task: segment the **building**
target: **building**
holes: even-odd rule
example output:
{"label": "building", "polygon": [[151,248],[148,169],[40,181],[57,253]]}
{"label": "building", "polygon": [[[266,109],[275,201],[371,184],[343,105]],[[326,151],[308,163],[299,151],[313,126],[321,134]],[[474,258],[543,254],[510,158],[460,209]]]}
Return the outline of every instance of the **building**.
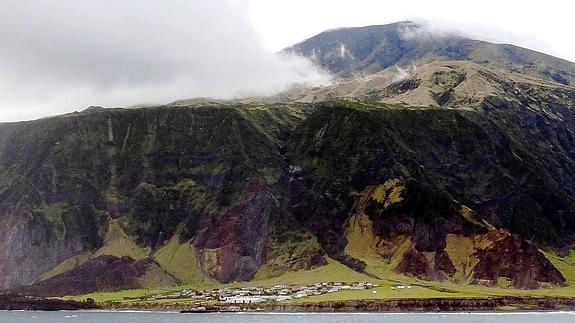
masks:
{"label": "building", "polygon": [[233,304],[251,304],[264,302],[264,300],[262,297],[252,296],[233,296],[229,297],[225,297],[223,301],[224,303]]}

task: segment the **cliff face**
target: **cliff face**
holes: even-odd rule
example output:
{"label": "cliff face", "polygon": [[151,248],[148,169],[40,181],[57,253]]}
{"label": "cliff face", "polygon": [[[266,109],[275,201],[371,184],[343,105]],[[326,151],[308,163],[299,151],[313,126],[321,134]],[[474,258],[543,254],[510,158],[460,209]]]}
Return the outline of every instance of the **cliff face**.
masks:
{"label": "cliff face", "polygon": [[[249,280],[264,262],[265,247],[270,239],[276,238],[267,231],[276,223],[291,222],[283,210],[288,165],[281,157],[281,143],[304,111],[287,107],[250,108],[220,106],[188,109],[174,108],[100,111],[71,115],[28,123],[2,125],[0,200],[3,262],[1,267],[2,287],[7,288],[31,283],[67,258],[94,253],[76,262],[82,263],[101,255],[140,257],[150,256],[177,233],[181,242],[193,241],[199,266],[205,274],[221,281]],[[282,235],[304,230],[294,220]],[[115,230],[107,229],[112,221],[117,224]],[[316,248],[309,253],[309,257],[321,252]]]}
{"label": "cliff face", "polygon": [[[556,169],[552,172],[541,171],[542,160],[533,158],[539,146],[532,146],[530,151],[523,148],[530,135],[509,137],[514,133],[483,120],[484,115],[453,110],[401,109],[343,109],[336,107],[322,107],[309,117],[294,134],[293,158],[307,176],[307,183],[293,212],[316,233],[329,254],[353,267],[377,275],[386,273],[373,268],[385,266],[372,259],[382,259],[396,271],[424,279],[442,280],[447,279],[463,282],[496,284],[499,278],[507,278],[514,287],[525,288],[539,286],[542,282],[563,283],[564,279],[532,244],[524,241],[519,236],[544,244],[558,247],[569,245],[573,232],[571,177],[558,178],[557,173],[571,174],[569,167]],[[569,154],[546,155],[547,160],[554,159],[554,164],[567,165],[573,162]],[[498,255],[504,254],[507,249],[506,262],[495,261]],[[457,254],[457,248],[466,248],[468,253],[462,256]],[[469,236],[478,245],[463,244]],[[349,219],[349,210],[356,214]],[[497,234],[495,228],[505,229]]]}
{"label": "cliff face", "polygon": [[[0,172],[2,176],[0,199],[3,262],[0,267],[3,289],[34,283],[33,290],[59,294],[144,286],[152,276],[165,284],[210,279],[225,282],[251,279],[261,268],[273,276],[291,270],[308,269],[326,264],[327,255],[359,271],[381,276],[380,267],[423,279],[495,284],[504,278],[517,288],[535,288],[544,283],[563,284],[565,280],[533,243],[558,249],[571,244],[574,230],[572,158],[554,137],[539,146],[528,146],[534,132],[519,137],[520,128],[501,128],[508,120],[491,121],[485,114],[468,111],[391,107],[339,102],[322,104],[273,106],[235,105],[172,107],[87,112],[31,122],[0,126]],[[109,280],[110,275],[90,275],[91,269],[105,274],[104,268],[123,272],[122,284]],[[536,133],[559,131],[552,122],[532,123]],[[471,239],[475,244],[466,255],[456,254],[457,245]],[[62,292],[58,286],[70,285],[74,279],[85,282],[76,290]],[[171,262],[178,255],[185,264],[188,275]],[[505,251],[510,261],[500,261],[494,256]],[[374,256],[390,260],[379,266],[373,262]],[[540,159],[535,157],[546,150],[555,152]],[[506,107],[494,107],[492,113],[504,113]],[[101,267],[106,260],[116,265]]]}
{"label": "cliff face", "polygon": [[[349,193],[363,191],[366,187],[380,185],[393,178],[413,179],[422,185],[421,194],[428,199],[432,196],[444,196],[443,200],[454,199],[477,213],[478,217],[497,227],[506,228],[524,237],[556,246],[567,244],[574,231],[573,213],[572,183],[574,179],[571,167],[573,160],[569,153],[564,153],[555,136],[548,139],[538,136],[539,131],[551,132],[554,125],[550,123],[519,137],[520,122],[512,126],[515,110],[510,116],[502,111],[506,106],[493,114],[498,116],[497,120],[487,120],[484,114],[448,109],[344,109],[326,106],[317,110],[295,131],[292,142],[292,162],[301,166],[307,177],[308,189],[303,192],[304,200],[297,205],[296,211],[304,222],[316,218],[326,227],[320,236],[335,246],[341,225],[347,218],[347,211],[355,204]],[[434,202],[422,203],[415,199],[412,206],[420,205],[425,218],[436,219],[435,214],[454,211],[442,211],[441,206]],[[335,210],[326,218],[323,210]],[[508,124],[510,129],[501,128],[500,124]],[[552,171],[547,163],[558,166]],[[311,196],[321,196],[318,202]]]}

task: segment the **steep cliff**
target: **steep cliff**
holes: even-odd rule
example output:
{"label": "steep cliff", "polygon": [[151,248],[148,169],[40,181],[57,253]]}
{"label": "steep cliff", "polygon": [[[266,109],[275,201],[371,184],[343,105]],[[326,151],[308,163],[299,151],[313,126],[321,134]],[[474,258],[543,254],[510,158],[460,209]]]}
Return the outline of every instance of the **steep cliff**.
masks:
{"label": "steep cliff", "polygon": [[[565,280],[534,244],[559,250],[574,241],[572,156],[561,151],[560,141],[537,139],[542,148],[528,144],[533,135],[515,136],[522,129],[499,126],[509,120],[490,121],[488,113],[446,109],[430,109],[334,102],[309,105],[263,105],[168,106],[141,109],[92,111],[25,123],[2,125],[0,210],[3,235],[2,288],[11,288],[34,283],[27,291],[43,294],[70,294],[146,286],[146,281],[169,285],[181,282],[236,281],[252,279],[259,270],[271,277],[290,271],[325,265],[328,255],[358,271],[382,277],[391,271],[427,280],[452,280],[460,283],[499,284],[504,277],[516,288],[538,288],[545,284],[565,284]],[[474,241],[466,254],[454,253],[454,246],[467,239]],[[538,132],[556,131],[553,123],[532,124]],[[500,262],[492,255],[506,251],[511,262]],[[112,279],[104,268],[124,274]],[[543,159],[536,154],[554,151]],[[503,114],[503,106],[492,109]],[[78,286],[71,290],[61,286]]]}
{"label": "steep cliff", "polygon": [[[63,261],[75,256],[77,260],[73,266],[60,266],[65,271],[102,255],[127,256],[136,259],[152,256],[177,234],[181,244],[191,240],[201,272],[222,282],[250,279],[265,261],[265,251],[269,241],[292,232],[306,232],[285,212],[288,166],[281,154],[282,142],[302,116],[304,108],[280,107],[221,107],[162,108],[127,110],[92,111],[27,123],[3,125],[1,129],[0,170],[3,179],[0,189],[0,200],[3,262],[1,267],[2,287],[13,287],[31,283]],[[305,255],[292,255],[299,258],[312,257],[322,252],[311,247]],[[304,241],[313,237],[304,235]]]}

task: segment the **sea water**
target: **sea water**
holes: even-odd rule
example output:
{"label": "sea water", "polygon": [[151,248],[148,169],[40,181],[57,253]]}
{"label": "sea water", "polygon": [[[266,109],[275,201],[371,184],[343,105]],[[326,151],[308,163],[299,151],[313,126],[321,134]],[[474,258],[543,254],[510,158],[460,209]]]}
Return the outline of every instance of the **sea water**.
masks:
{"label": "sea water", "polygon": [[279,323],[296,322],[343,323],[357,322],[380,323],[422,323],[445,322],[482,323],[488,322],[505,323],[575,323],[575,312],[533,312],[511,313],[379,313],[279,313],[220,313],[192,314],[145,312],[106,312],[102,311],[56,312],[9,311],[0,313],[0,323],[28,322],[47,323],[114,323],[118,322],[165,323],[195,322],[218,323]]}

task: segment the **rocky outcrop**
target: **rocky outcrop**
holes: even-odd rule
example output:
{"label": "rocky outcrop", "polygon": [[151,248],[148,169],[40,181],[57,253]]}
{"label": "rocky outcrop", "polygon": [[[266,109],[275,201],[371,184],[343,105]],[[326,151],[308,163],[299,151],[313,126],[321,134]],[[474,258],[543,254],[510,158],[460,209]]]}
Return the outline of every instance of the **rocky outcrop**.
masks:
{"label": "rocky outcrop", "polygon": [[445,251],[424,252],[419,250],[415,247],[413,247],[405,254],[403,259],[395,270],[398,272],[426,280],[432,280],[443,281],[447,279],[456,272],[455,268],[451,260]]}
{"label": "rocky outcrop", "polygon": [[486,281],[495,285],[500,278],[509,279],[512,283],[513,287],[523,289],[535,289],[540,288],[542,283],[565,285],[565,279],[559,270],[554,267],[537,248],[535,245],[523,239],[504,230],[495,230],[482,237],[488,246],[482,249],[477,249],[476,254],[478,261],[477,265],[473,269],[476,283]]}
{"label": "rocky outcrop", "polygon": [[28,297],[20,295],[10,294],[0,294],[0,310],[7,311],[57,311],[59,310],[64,311],[77,310],[100,309],[101,307],[93,302],[86,302],[68,301],[57,299],[46,299],[34,297]]}
{"label": "rocky outcrop", "polygon": [[80,237],[72,235],[65,236],[50,233],[50,226],[66,224],[58,223],[61,219],[43,219],[36,216],[27,211],[12,208],[0,218],[0,285],[3,289],[16,287],[34,282],[40,275],[56,266],[64,260],[75,255],[84,248]]}
{"label": "rocky outcrop", "polygon": [[[374,275],[385,275],[388,270],[425,280],[450,281],[461,283],[500,285],[502,279],[507,279],[514,288],[529,289],[536,289],[544,285],[565,285],[565,278],[533,244],[503,229],[497,229],[476,217],[476,213],[470,209],[429,188],[421,187],[416,183],[407,183],[398,179],[391,179],[380,185],[369,187],[356,195],[355,213],[348,222],[346,232],[346,245],[344,255],[348,262],[360,262],[368,258],[361,270]],[[429,214],[434,209],[439,213]]]}
{"label": "rocky outcrop", "polygon": [[160,269],[158,264],[154,261],[150,259],[146,259],[138,261],[128,257],[101,256],[92,259],[81,265],[71,270],[56,276],[43,280],[23,289],[24,293],[36,296],[52,296],[81,295],[96,292],[110,292],[131,289],[142,288],[146,286],[142,280],[148,272],[153,272],[155,280],[164,280],[164,286],[169,286],[178,282],[175,279]]}
{"label": "rocky outcrop", "polygon": [[212,219],[211,223],[204,229],[199,231],[195,242],[195,246],[199,252],[198,258],[200,266],[205,273],[221,282],[244,281],[252,278],[262,264],[264,250],[268,237],[268,224],[273,203],[271,195],[257,180],[247,184],[244,190],[247,197],[245,202],[231,209],[219,217]]}

